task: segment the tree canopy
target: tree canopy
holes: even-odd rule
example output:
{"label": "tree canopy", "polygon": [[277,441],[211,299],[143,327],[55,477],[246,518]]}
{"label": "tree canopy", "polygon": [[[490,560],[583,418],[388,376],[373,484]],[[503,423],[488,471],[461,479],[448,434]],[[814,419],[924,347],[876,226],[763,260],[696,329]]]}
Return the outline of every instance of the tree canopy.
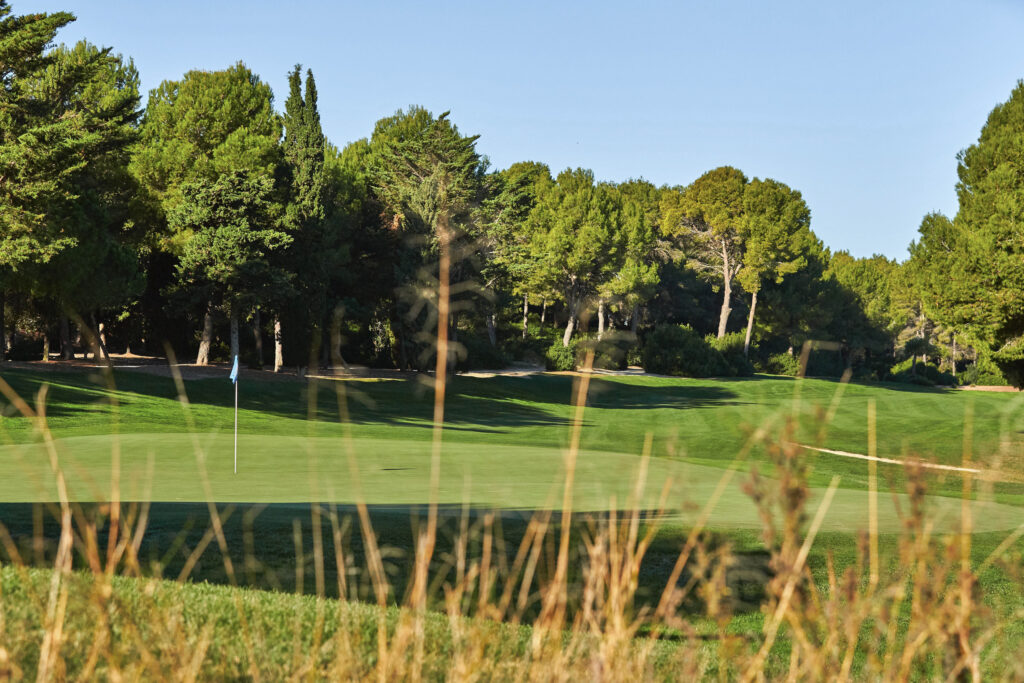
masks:
{"label": "tree canopy", "polygon": [[[992,110],[976,142],[959,153],[956,215],[926,214],[904,260],[830,251],[812,231],[811,210],[800,190],[772,177],[749,178],[735,166],[720,165],[683,184],[658,186],[641,178],[602,179],[589,169],[569,167],[555,175],[543,161],[522,161],[492,169],[478,135],[460,130],[449,111],[437,115],[416,104],[383,117],[364,132],[340,131],[347,145],[334,146],[324,132],[314,70],[297,65],[287,73],[288,92],[278,112],[270,85],[241,61],[220,70],[194,70],[156,86],[141,109],[140,77],[131,59],[85,41],[55,46],[59,30],[75,18],[64,12],[18,16],[0,1],[0,350],[49,359],[52,338],[67,359],[90,338],[118,348],[192,356],[201,364],[235,354],[260,367],[264,340],[274,340],[274,368],[354,362],[410,369],[497,366],[520,361],[572,368],[581,343],[608,367],[679,352],[645,347],[683,338],[732,360],[731,372],[793,372],[801,346],[828,348],[811,356],[806,372],[919,382],[956,381],[1024,384],[1024,247],[1020,237],[1024,191],[1024,82]],[[238,334],[243,320],[251,325],[251,342]]]}

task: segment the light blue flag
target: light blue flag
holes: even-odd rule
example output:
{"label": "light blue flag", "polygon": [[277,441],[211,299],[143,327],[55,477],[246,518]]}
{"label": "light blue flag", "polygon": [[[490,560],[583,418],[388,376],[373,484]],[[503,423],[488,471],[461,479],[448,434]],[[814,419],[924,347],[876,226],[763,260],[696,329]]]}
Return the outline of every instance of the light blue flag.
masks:
{"label": "light blue flag", "polygon": [[237,354],[234,359],[234,363],[229,377],[233,384],[237,382],[239,369],[238,360]]}

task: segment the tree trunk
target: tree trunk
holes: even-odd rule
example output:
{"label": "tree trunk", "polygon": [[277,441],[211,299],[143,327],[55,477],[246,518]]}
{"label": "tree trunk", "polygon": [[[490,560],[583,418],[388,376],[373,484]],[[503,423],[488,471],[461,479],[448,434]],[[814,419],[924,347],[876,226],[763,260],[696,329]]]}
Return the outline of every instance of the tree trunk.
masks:
{"label": "tree trunk", "polygon": [[331,348],[331,337],[330,328],[325,322],[321,329],[319,367],[326,372],[332,367]]}
{"label": "tree trunk", "polygon": [[605,303],[603,299],[599,299],[598,308],[598,324],[597,341],[601,340],[605,331],[606,325]]}
{"label": "tree trunk", "polygon": [[568,319],[563,337],[563,347],[568,347],[576,325],[577,310],[578,306],[574,303],[570,303],[569,308],[569,314]]}
{"label": "tree trunk", "polygon": [[634,303],[633,305],[630,323],[631,327],[631,331],[635,339],[638,333],[638,325],[640,313],[640,308],[638,303]]}
{"label": "tree trunk", "polygon": [[722,250],[723,262],[723,300],[721,308],[717,337],[720,339],[725,336],[728,319],[731,309],[731,281],[732,277],[731,268],[726,248],[723,242]]}
{"label": "tree trunk", "polygon": [[343,367],[346,372],[350,373],[351,369],[349,365],[342,355],[342,335],[341,331],[342,327],[343,308],[336,305],[332,319],[331,334],[331,343],[330,347],[332,364],[336,369],[338,365]]}
{"label": "tree trunk", "polygon": [[209,302],[204,316],[202,337],[200,343],[196,361],[196,365],[200,366],[204,366],[208,365],[210,348],[212,343],[213,333],[212,302]]}
{"label": "tree trunk", "polygon": [[951,358],[952,368],[952,375],[955,380],[956,376],[956,342],[955,333],[952,336],[952,354]]}
{"label": "tree trunk", "polygon": [[542,331],[545,323],[547,303],[546,298],[542,302],[542,309],[540,319],[540,323],[539,330]]}
{"label": "tree trunk", "polygon": [[61,354],[62,360],[72,360],[74,357],[73,348],[71,344],[70,326],[68,316],[62,314],[60,321],[60,332]]}
{"label": "tree trunk", "polygon": [[239,354],[239,350],[240,346],[239,341],[239,318],[236,306],[232,306],[230,314],[230,354],[232,362]]}
{"label": "tree trunk", "polygon": [[279,372],[283,366],[283,349],[281,323],[279,316],[274,316],[274,371],[275,373]]}
{"label": "tree trunk", "polygon": [[522,329],[522,337],[525,341],[528,333],[528,295],[524,293],[523,298],[523,306]]}
{"label": "tree trunk", "polygon": [[486,317],[487,332],[489,341],[492,347],[496,346],[496,327],[495,314],[492,310]]}
{"label": "tree trunk", "polygon": [[43,333],[43,339],[42,362],[49,362],[50,345],[50,341],[48,333]]}
{"label": "tree trunk", "polygon": [[917,356],[915,353],[912,357],[912,375],[916,377],[916,372]]}
{"label": "tree trunk", "polygon": [[257,307],[254,312],[253,317],[253,330],[256,353],[256,362],[259,369],[263,369],[263,345],[260,309]]}
{"label": "tree trunk", "polygon": [[104,359],[109,361],[110,359],[107,343],[105,323],[101,321],[97,324],[98,335],[98,339]]}
{"label": "tree trunk", "polygon": [[5,314],[5,292],[0,289],[0,362],[6,361],[7,343],[6,321]]}
{"label": "tree trunk", "polygon": [[757,291],[753,291],[751,298],[751,305],[746,332],[744,348],[744,353],[745,357],[749,357],[749,351],[755,314],[757,299]]}
{"label": "tree trunk", "polygon": [[93,357],[94,361],[99,362],[102,358],[109,361],[109,355],[106,348],[105,341],[105,336],[102,323],[97,324],[97,320],[94,312],[90,317],[95,336],[94,340]]}

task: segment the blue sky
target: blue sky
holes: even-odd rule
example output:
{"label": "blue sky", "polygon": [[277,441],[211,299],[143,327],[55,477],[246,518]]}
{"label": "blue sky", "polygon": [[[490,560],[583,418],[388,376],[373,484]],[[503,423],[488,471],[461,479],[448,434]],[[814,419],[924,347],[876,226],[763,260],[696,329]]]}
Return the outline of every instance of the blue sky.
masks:
{"label": "blue sky", "polygon": [[773,177],[802,191],[812,210],[812,227],[828,246],[864,256],[879,252],[902,260],[924,213],[937,210],[955,214],[956,152],[975,141],[990,109],[1007,98],[1024,71],[1024,4],[1010,0],[907,2],[614,2],[280,2],[12,0],[14,13],[71,10],[79,19],[58,36],[63,43],[85,38],[134,58],[147,90],[190,69],[221,69],[241,59],[273,86],[280,107],[286,94],[286,73],[297,62],[315,70],[325,133],[338,145],[369,135],[376,120],[410,104],[422,104],[436,113],[447,110],[463,132],[482,135],[477,147],[499,168],[520,160],[544,161],[556,172],[571,165],[591,168],[602,181],[643,177],[657,184],[687,184],[706,170],[728,163],[752,176]]}

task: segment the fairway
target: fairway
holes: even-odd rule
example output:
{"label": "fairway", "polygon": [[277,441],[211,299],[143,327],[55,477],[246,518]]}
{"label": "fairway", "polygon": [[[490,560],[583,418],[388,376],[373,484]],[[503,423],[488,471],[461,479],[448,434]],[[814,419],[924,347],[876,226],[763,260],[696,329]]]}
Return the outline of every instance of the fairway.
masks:
{"label": "fairway", "polygon": [[[326,502],[400,506],[430,502],[430,442],[422,441],[356,438],[349,443],[340,437],[246,436],[239,437],[240,472],[232,473],[232,434],[135,433],[118,436],[84,436],[55,439],[54,446],[68,478],[71,497],[79,501],[100,501],[112,498],[112,453],[119,453],[119,493],[121,500],[189,501],[289,503]],[[438,502],[445,505],[468,505],[474,508],[516,510],[561,509],[565,475],[564,450],[555,448],[459,442],[444,445]],[[597,512],[614,508],[656,511],[666,482],[669,486],[664,506],[667,521],[691,526],[727,471],[722,468],[662,458],[651,458],[640,500],[634,500],[641,459],[633,454],[585,450],[578,455],[572,504],[573,510]],[[0,502],[54,501],[57,495],[45,445],[38,443],[5,446],[0,453],[10,475],[0,482]],[[760,528],[761,522],[752,500],[739,489],[744,473],[732,477],[708,519],[710,528]],[[824,528],[838,531],[868,527],[867,492],[855,489],[840,489],[831,505]],[[1013,529],[1024,522],[1024,512],[1016,506],[978,500],[971,503],[976,532]],[[958,529],[961,501],[951,497],[929,496],[933,524],[939,532]],[[880,530],[889,534],[900,530],[899,510],[909,510],[907,495],[881,495],[879,507]],[[811,506],[816,505],[823,489],[811,488]]]}
{"label": "fairway", "polygon": [[[430,502],[431,393],[417,380],[314,382],[242,382],[238,474],[232,474],[232,386],[225,378],[185,382],[191,406],[183,410],[171,378],[117,370],[114,394],[82,372],[13,372],[4,376],[21,395],[31,397],[47,386],[47,413],[57,453],[75,501],[110,499],[113,453],[119,454],[121,500],[299,503],[314,501],[400,506]],[[1001,466],[1003,478],[1013,478],[1019,459],[1019,395],[983,394],[770,378],[731,381],[608,376],[593,378],[584,419],[571,508],[581,511],[636,508],[654,512],[667,482],[666,517],[673,522],[692,525],[757,425],[776,436],[787,419],[796,417],[795,441],[858,453],[867,451],[866,409],[870,399],[878,406],[879,455],[900,462],[911,454],[939,463],[960,465],[965,415],[971,415],[975,467]],[[449,390],[437,503],[487,509],[561,509],[574,377],[546,374],[525,377],[454,377]],[[0,482],[0,502],[54,501],[57,495],[48,455],[31,420],[17,416],[7,407],[0,457],[7,475]],[[841,483],[825,521],[825,530],[846,531],[867,528],[867,461],[808,450],[812,507],[834,475]],[[727,485],[708,519],[712,528],[760,528],[758,513],[742,486],[753,466],[770,476],[773,469],[762,446],[755,443]],[[971,517],[978,532],[1012,529],[1024,522],[1021,485],[1004,481],[978,490]],[[929,503],[938,531],[959,527],[961,479],[957,472],[929,471]],[[902,465],[880,463],[879,529],[889,533],[900,530],[899,511],[909,510]],[[634,501],[644,439],[649,435],[653,445],[642,495]],[[349,408],[349,424],[339,425],[339,400]],[[1008,429],[1010,441],[999,447]]]}

